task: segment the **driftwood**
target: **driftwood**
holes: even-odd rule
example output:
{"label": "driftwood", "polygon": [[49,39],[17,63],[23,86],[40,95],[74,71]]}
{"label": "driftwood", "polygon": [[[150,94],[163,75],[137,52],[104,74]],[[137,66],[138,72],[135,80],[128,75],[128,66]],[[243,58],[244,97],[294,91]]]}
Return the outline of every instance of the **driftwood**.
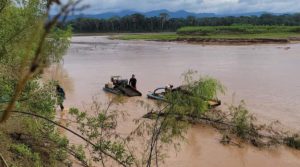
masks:
{"label": "driftwood", "polygon": [[213,119],[205,116],[201,116],[187,115],[181,115],[177,114],[167,113],[160,112],[160,113],[153,112],[149,112],[143,116],[143,118],[154,119],[152,118],[160,117],[164,117],[168,115],[171,116],[175,117],[177,120],[182,121],[187,121],[191,123],[205,123],[216,124],[226,126],[233,126],[230,124],[222,121],[223,119],[221,118],[217,119]]}

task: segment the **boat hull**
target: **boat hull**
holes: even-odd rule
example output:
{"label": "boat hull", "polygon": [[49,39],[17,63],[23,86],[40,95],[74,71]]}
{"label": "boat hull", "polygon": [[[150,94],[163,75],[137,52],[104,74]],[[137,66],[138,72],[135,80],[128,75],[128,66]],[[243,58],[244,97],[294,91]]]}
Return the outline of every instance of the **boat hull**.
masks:
{"label": "boat hull", "polygon": [[152,93],[148,94],[147,93],[147,97],[150,99],[158,100],[162,101],[166,101],[164,97],[156,95],[155,95]]}
{"label": "boat hull", "polygon": [[109,93],[112,93],[118,95],[122,95],[122,92],[121,91],[117,89],[104,87],[103,90]]}
{"label": "boat hull", "polygon": [[124,87],[118,87],[119,90],[125,95],[129,97],[139,96],[143,96],[141,95],[143,94],[134,88],[128,85]]}
{"label": "boat hull", "polygon": [[124,87],[120,87],[112,88],[104,87],[103,90],[109,93],[112,93],[118,95],[124,95],[130,97],[138,96],[142,96],[142,93],[132,87],[128,85]]}

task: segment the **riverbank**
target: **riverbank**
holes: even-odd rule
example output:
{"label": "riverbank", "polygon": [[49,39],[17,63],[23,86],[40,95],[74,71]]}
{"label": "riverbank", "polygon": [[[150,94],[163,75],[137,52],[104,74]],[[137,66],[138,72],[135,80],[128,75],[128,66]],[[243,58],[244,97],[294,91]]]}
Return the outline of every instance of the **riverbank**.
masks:
{"label": "riverbank", "polygon": [[211,44],[266,44],[264,43],[271,44],[284,44],[296,42],[300,42],[300,34],[296,33],[275,33],[253,34],[225,34],[201,35],[182,35],[174,33],[142,33],[136,34],[113,34],[109,39],[130,40],[138,40],[157,41],[168,42],[177,41],[190,43]]}

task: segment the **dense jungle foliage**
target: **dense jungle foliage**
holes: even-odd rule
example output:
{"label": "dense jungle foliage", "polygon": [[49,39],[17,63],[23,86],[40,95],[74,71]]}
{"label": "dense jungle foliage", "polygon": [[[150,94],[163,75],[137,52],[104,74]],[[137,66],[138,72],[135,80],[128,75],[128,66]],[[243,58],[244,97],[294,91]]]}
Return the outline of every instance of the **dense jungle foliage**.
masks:
{"label": "dense jungle foliage", "polygon": [[197,18],[193,16],[190,16],[186,18],[169,18],[168,13],[162,13],[157,17],[146,17],[141,14],[138,13],[122,17],[113,17],[109,19],[80,18],[73,20],[67,22],[67,25],[71,25],[74,31],[82,33],[85,32],[135,32],[175,32],[177,29],[188,26],[221,26],[244,25],[252,25],[275,26],[300,26],[300,14],[289,14],[281,15],[263,14],[260,16],[252,16],[230,17],[219,17]]}

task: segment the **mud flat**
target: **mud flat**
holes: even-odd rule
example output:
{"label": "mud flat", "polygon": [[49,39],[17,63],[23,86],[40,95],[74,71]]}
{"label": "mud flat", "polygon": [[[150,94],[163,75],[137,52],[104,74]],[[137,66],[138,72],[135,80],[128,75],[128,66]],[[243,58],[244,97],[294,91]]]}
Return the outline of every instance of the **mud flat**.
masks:
{"label": "mud flat", "polygon": [[181,41],[189,43],[209,44],[222,44],[235,45],[239,45],[256,44],[286,44],[292,42],[288,39],[270,39],[266,38],[258,39],[221,39],[203,38],[177,38],[177,39],[173,41]]}
{"label": "mud flat", "polygon": [[300,39],[299,34],[239,34],[241,35],[235,34],[228,34],[222,35],[218,34],[212,35],[190,35],[170,33],[134,33],[130,34],[114,34],[110,35],[110,39],[129,40],[145,40],[149,41],[170,42],[183,42],[196,44],[217,45],[243,45],[264,44],[280,44],[299,43]]}

